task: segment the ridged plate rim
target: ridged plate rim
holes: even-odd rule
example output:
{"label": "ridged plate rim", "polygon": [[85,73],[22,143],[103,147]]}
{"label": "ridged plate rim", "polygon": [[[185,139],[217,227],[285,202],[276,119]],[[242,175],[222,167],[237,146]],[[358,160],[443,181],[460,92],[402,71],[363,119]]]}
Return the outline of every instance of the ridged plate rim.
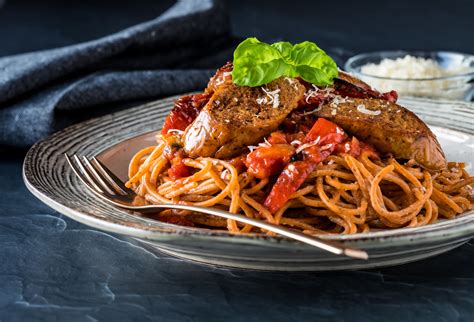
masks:
{"label": "ridged plate rim", "polygon": [[[173,96],[123,111],[118,112],[73,125],[38,142],[27,152],[23,167],[23,177],[26,185],[31,192],[42,201],[59,212],[89,226],[111,232],[144,239],[165,242],[172,239],[188,237],[192,239],[211,238],[215,241],[221,241],[272,246],[290,244],[294,247],[307,247],[293,241],[278,237],[271,237],[260,234],[232,234],[224,231],[190,228],[164,223],[132,214],[107,205],[85,189],[66,164],[63,156],[63,152],[74,153],[99,154],[114,144],[160,128],[163,120],[177,96]],[[344,242],[370,244],[375,241],[382,242],[389,241],[391,245],[399,245],[409,242],[430,240],[431,241],[474,236],[474,210],[455,219],[413,229],[398,229],[352,235],[322,236],[323,238],[334,239]],[[429,124],[453,130],[470,135],[474,135],[474,128],[472,123],[474,107],[473,103],[447,101],[437,101],[426,99],[404,99],[401,104],[409,107]],[[60,189],[69,189],[76,193],[81,192],[85,200],[69,200],[60,194]],[[80,202],[93,201],[95,205],[93,213],[84,210]],[[75,146],[72,150],[70,145],[79,142],[83,145],[92,144],[87,148]],[[127,128],[118,129],[116,122],[122,122]],[[52,173],[44,172],[48,165],[52,165]],[[104,144],[104,135],[109,135],[108,144]],[[96,135],[88,138],[81,137],[91,133]],[[112,213],[117,214],[117,218],[111,220]],[[134,115],[134,119],[128,120],[130,115]],[[72,206],[76,202],[79,206]]]}

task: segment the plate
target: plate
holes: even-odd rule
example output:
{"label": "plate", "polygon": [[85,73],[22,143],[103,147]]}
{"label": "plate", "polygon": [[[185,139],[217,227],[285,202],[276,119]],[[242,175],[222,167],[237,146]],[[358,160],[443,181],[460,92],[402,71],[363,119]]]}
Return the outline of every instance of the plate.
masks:
{"label": "plate", "polygon": [[[291,240],[259,234],[232,234],[225,231],[185,227],[164,223],[130,212],[112,207],[88,191],[74,174],[64,158],[63,153],[96,156],[125,181],[128,163],[132,155],[141,148],[154,143],[154,133],[159,129],[177,97],[170,97],[141,106],[74,125],[35,144],[26,155],[23,168],[24,181],[31,192],[42,201],[59,212],[86,225],[109,232],[135,238],[154,251],[159,251],[190,260],[220,266],[249,269],[291,271],[327,271],[370,268],[402,264],[436,255],[450,250],[463,244],[474,236],[474,210],[451,220],[442,220],[434,224],[422,227],[387,230],[351,235],[326,236],[322,238],[333,239],[368,251],[370,259],[366,261],[337,256]],[[474,104],[470,103],[419,99],[400,100],[401,105],[406,106],[426,121],[437,135],[449,160],[466,162],[471,173],[474,159]]]}

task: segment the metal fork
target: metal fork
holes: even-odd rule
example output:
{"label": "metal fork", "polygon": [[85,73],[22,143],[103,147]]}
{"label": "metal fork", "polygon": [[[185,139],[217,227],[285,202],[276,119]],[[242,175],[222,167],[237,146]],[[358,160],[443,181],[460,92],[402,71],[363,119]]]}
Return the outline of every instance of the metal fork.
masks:
{"label": "metal fork", "polygon": [[115,175],[102,163],[94,157],[90,160],[84,156],[80,159],[77,155],[73,155],[72,158],[65,154],[66,159],[74,172],[85,185],[97,196],[111,204],[118,207],[142,213],[149,213],[164,209],[174,209],[185,210],[217,216],[247,224],[267,230],[289,238],[294,239],[332,253],[359,259],[368,259],[368,254],[364,251],[346,247],[338,242],[323,240],[319,238],[307,235],[300,232],[259,220],[217,209],[194,206],[175,204],[164,204],[137,206],[131,204],[137,196],[134,191],[126,187],[124,183]]}

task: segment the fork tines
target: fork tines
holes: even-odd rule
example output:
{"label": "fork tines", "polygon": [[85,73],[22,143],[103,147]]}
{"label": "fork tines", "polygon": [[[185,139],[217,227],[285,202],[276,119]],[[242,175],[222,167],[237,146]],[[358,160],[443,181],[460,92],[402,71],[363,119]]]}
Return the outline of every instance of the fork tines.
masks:
{"label": "fork tines", "polygon": [[127,188],[121,180],[115,175],[104,165],[100,161],[94,157],[90,160],[84,156],[81,158],[74,154],[71,158],[68,154],[64,154],[67,160],[74,172],[85,185],[94,192],[110,197],[125,196],[130,196],[130,194],[134,194],[134,192]]}

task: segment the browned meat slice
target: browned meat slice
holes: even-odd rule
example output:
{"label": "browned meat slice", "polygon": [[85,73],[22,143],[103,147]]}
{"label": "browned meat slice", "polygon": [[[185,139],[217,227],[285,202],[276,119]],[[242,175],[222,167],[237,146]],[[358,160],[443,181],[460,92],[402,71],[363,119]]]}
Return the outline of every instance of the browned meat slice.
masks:
{"label": "browned meat slice", "polygon": [[338,76],[337,78],[343,80],[356,86],[367,91],[373,91],[373,88],[369,85],[361,80],[355,77],[348,73],[341,71],[339,71]]}
{"label": "browned meat slice", "polygon": [[425,168],[431,170],[438,170],[446,168],[446,160],[443,152],[435,136],[427,126],[414,113],[399,105],[382,99],[366,99],[350,98],[338,103],[324,104],[316,114],[334,122],[350,134],[374,146],[382,153],[391,153],[397,158],[410,159],[412,158]]}
{"label": "browned meat slice", "polygon": [[219,68],[216,72],[214,76],[212,76],[208,83],[206,90],[205,88],[205,93],[208,94],[213,94],[219,86],[221,86],[222,85],[233,78],[231,76],[233,68],[233,63],[231,62],[227,62],[226,64]]}
{"label": "browned meat slice", "polygon": [[357,98],[378,98],[390,101],[395,103],[398,99],[398,95],[396,91],[392,91],[385,93],[381,93],[374,89],[369,85],[361,80],[345,72],[339,71],[338,77],[334,79],[334,88],[339,95]]}
{"label": "browned meat slice", "polygon": [[215,92],[209,101],[193,123],[186,130],[184,136],[184,150],[190,157],[209,156],[226,159],[237,155],[245,150],[247,146],[256,144],[273,131],[281,124],[288,114],[298,106],[298,102],[304,97],[305,87],[297,80],[283,77],[261,87],[243,87],[234,85],[230,76],[219,86],[214,86]]}

